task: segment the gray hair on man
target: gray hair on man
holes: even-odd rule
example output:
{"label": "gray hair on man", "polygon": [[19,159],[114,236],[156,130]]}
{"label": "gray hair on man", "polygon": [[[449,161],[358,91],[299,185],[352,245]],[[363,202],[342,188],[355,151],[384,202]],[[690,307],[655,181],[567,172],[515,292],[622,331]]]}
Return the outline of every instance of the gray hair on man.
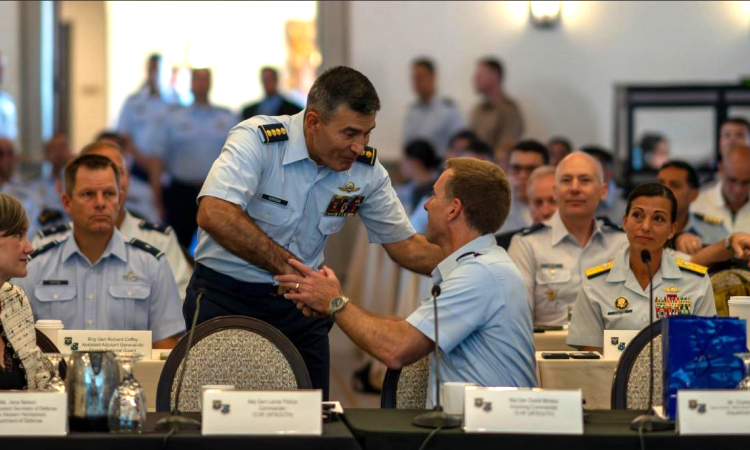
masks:
{"label": "gray hair on man", "polygon": [[538,167],[532,171],[527,182],[526,188],[527,196],[530,197],[531,195],[532,187],[536,180],[548,176],[556,176],[556,167],[549,165],[544,165]]}

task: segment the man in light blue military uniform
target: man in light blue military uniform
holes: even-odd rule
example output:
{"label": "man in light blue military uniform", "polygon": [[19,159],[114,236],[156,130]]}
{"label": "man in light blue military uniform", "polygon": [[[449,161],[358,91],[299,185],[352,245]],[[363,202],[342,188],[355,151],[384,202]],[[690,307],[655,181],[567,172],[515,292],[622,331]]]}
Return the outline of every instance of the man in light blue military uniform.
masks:
{"label": "man in light blue military uniform", "polygon": [[139,240],[124,238],[114,226],[119,209],[124,201],[119,191],[119,171],[112,161],[102,155],[82,155],[66,167],[63,205],[73,219],[73,234],[59,242],[54,241],[35,251],[30,257],[27,277],[14,280],[28,295],[36,319],[61,319],[66,329],[152,330],[155,348],[172,348],[186,328],[180,316],[180,300],[172,273],[160,250]]}
{"label": "man in light blue military uniform", "polygon": [[205,294],[200,310],[199,322],[223,315],[235,314],[248,315],[263,320],[280,329],[297,347],[308,367],[314,387],[322,389],[327,398],[329,366],[328,332],[332,321],[307,318],[282,296],[283,290],[273,281],[273,275],[297,272],[287,261],[292,257],[317,270],[322,263],[326,238],[342,229],[347,219],[359,215],[368,231],[370,242],[382,244],[394,261],[413,271],[428,275],[442,258],[440,249],[415,233],[391,185],[387,172],[378,161],[375,149],[366,147],[381,103],[374,88],[365,75],[346,67],[334,67],[320,76],[311,89],[306,110],[294,116],[256,116],[233,128],[199,195],[199,243],[196,250],[196,266],[188,288],[183,311],[187,323],[192,322],[199,290]]}
{"label": "man in light blue military uniform", "polygon": [[[418,309],[405,320],[376,316],[348,302],[335,275],[328,267],[316,272],[296,261],[291,262],[305,275],[283,275],[275,277],[293,291],[286,297],[310,306],[316,313],[332,315],[339,326],[355,343],[394,370],[415,362],[433,351],[435,340],[439,342],[442,380],[471,382],[484,386],[532,387],[537,386],[531,307],[523,278],[505,251],[496,245],[493,234],[501,225],[508,213],[511,194],[508,180],[500,168],[491,163],[467,158],[447,160],[446,170],[434,185],[434,194],[425,206],[429,214],[427,240],[440,246],[446,256],[432,273],[438,299],[426,298]],[[434,404],[435,362],[433,357],[429,384],[427,408]],[[435,300],[439,322],[439,341],[435,334]],[[493,199],[493,204],[487,204],[487,198]]]}
{"label": "man in light blue military uniform", "polygon": [[[11,140],[16,140],[18,136],[17,121],[17,113],[14,101],[10,94],[0,89],[0,138],[5,138]],[[0,87],[2,87],[4,76],[7,69],[7,59],[0,50]]]}
{"label": "man in light blue military uniform", "polygon": [[404,146],[417,139],[426,139],[432,144],[439,155],[444,156],[447,149],[449,140],[464,127],[465,123],[458,106],[450,99],[437,95],[435,67],[432,60],[425,58],[419,58],[412,63],[412,84],[418,98],[409,108],[406,114],[404,136]]}
{"label": "man in light blue military uniform", "polygon": [[555,179],[555,195],[558,201],[558,210],[549,221],[534,226],[513,237],[508,253],[524,276],[533,304],[535,324],[559,326],[568,323],[568,308],[573,306],[580,287],[584,269],[590,267],[615,254],[627,241],[625,234],[616,226],[607,220],[593,217],[599,203],[607,194],[600,163],[590,155],[580,152],[574,152],[564,158],[557,167]]}
{"label": "man in light blue military uniform", "polygon": [[673,245],[677,251],[690,255],[695,254],[705,246],[722,241],[729,233],[721,219],[690,211],[690,206],[699,196],[700,183],[697,173],[691,165],[682,161],[674,160],[666,163],[662,166],[658,174],[658,182],[670,188],[675,196],[678,205],[677,214],[677,234]]}
{"label": "man in light blue military uniform", "polygon": [[164,203],[167,215],[167,222],[173,226],[179,241],[185,247],[189,246],[197,227],[195,218],[197,211],[196,199],[213,163],[217,157],[229,131],[238,123],[239,119],[227,109],[211,105],[208,97],[211,84],[211,73],[209,69],[194,69],[192,73],[192,91],[196,100],[192,106],[173,110],[167,117],[162,127],[156,129],[150,145],[160,153],[162,167],[170,177],[170,185],[164,189]]}

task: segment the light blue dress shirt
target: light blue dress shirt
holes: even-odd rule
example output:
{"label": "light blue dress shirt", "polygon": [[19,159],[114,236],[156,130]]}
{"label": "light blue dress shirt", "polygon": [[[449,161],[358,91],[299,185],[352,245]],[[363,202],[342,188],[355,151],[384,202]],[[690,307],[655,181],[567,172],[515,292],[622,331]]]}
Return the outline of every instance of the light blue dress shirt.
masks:
{"label": "light blue dress shirt", "polygon": [[702,214],[691,212],[688,216],[688,220],[683,230],[685,232],[691,233],[701,238],[703,245],[711,245],[723,240],[729,233],[721,219],[708,218]]}
{"label": "light blue dress shirt", "polygon": [[[432,273],[434,285],[440,285],[441,293],[437,300],[438,311],[441,376],[442,382],[457,381],[472,382],[482,386],[537,387],[537,382],[531,305],[523,277],[504,249],[497,246],[494,235],[488,234],[474,239],[443,260]],[[428,338],[434,341],[434,307],[432,297],[428,297],[406,320]],[[435,364],[433,359],[429,382],[428,409],[434,402]]]}
{"label": "light blue dress shirt", "polygon": [[25,278],[13,280],[28,296],[36,319],[57,319],[62,321],[66,329],[87,330],[152,330],[154,342],[186,331],[181,309],[182,304],[172,272],[166,260],[131,244],[116,229],[101,258],[93,266],[80,251],[74,238],[70,236],[32,258],[28,265],[28,274]]}
{"label": "light blue dress shirt", "polygon": [[168,114],[163,126],[154,128],[154,134],[149,145],[164,159],[166,171],[172,178],[184,183],[198,185],[203,183],[213,163],[219,155],[230,130],[239,122],[239,118],[227,109],[213,106],[194,105],[190,107],[175,109]]}
{"label": "light blue dress shirt", "polygon": [[[303,132],[304,111],[292,116],[257,116],[244,121],[232,129],[219,157],[213,165],[198,197],[211,196],[239,205],[263,232],[310,267],[317,268],[323,263],[323,250],[327,237],[341,230],[348,218],[324,215],[334,196],[364,196],[357,214],[367,229],[370,243],[388,243],[401,241],[415,234],[390,182],[390,178],[381,164],[376,161],[374,166],[356,161],[348,171],[336,172],[324,166],[319,166],[310,158]],[[199,243],[196,249],[196,262],[241,281],[260,283],[273,283],[272,275],[265,270],[251,264],[226,250],[203,230],[199,228]],[[289,140],[266,144],[261,141],[258,125],[280,123],[286,127]],[[347,182],[352,182],[357,190],[349,193],[343,189]]]}
{"label": "light blue dress shirt", "polygon": [[12,140],[16,140],[18,136],[17,121],[17,113],[15,104],[12,97],[6,91],[0,91],[0,138],[4,138]]}
{"label": "light blue dress shirt", "polygon": [[145,154],[151,155],[155,154],[157,150],[150,145],[150,138],[154,126],[161,126],[164,122],[166,115],[174,106],[169,104],[160,96],[152,96],[149,91],[148,87],[145,86],[137,92],[131,95],[125,102],[121,110],[117,128],[119,133],[127,134],[138,149]]}
{"label": "light blue dress shirt", "polygon": [[[600,261],[603,265],[593,270],[589,270],[581,285],[574,308],[567,343],[572,346],[603,347],[603,330],[641,330],[649,324],[650,292],[649,286],[642,288],[636,278],[630,266],[629,257],[629,244],[618,252],[610,265],[604,265],[608,261]],[[659,270],[654,274],[653,281],[654,304],[655,308],[654,321],[670,315],[692,314],[702,316],[716,316],[715,304],[711,281],[707,274],[698,272],[706,269],[698,265],[682,262],[682,268],[678,263],[679,259],[667,251],[663,251]]]}
{"label": "light blue dress shirt", "polygon": [[465,127],[465,122],[457,105],[451,100],[434,95],[427,103],[416,101],[410,106],[406,116],[404,135],[404,145],[416,139],[425,139],[432,143],[438,155],[444,156],[450,138]]}

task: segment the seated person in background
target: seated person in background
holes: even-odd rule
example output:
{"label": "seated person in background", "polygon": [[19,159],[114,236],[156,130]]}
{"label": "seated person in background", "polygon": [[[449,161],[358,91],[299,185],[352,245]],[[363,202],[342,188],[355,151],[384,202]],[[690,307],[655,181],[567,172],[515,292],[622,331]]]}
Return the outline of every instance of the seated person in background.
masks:
{"label": "seated person in background", "polygon": [[570,141],[566,138],[557,136],[550,139],[547,145],[549,152],[550,156],[550,160],[549,164],[554,167],[556,167],[562,159],[573,151],[573,146]]}
{"label": "seated person in background", "polygon": [[621,229],[604,218],[595,219],[594,215],[600,201],[608,196],[600,163],[593,157],[583,152],[574,152],[563,159],[556,169],[555,182],[555,194],[558,204],[558,210],[548,222],[537,224],[513,238],[508,252],[524,276],[533,306],[535,324],[557,326],[566,324],[568,320],[568,307],[572,307],[578,294],[584,269],[612,256],[628,241]]}
{"label": "seated person in background", "polygon": [[648,266],[642,260],[642,253],[645,249],[651,256],[650,268],[653,278],[654,308],[654,321],[673,315],[688,315],[711,316],[716,315],[712,285],[705,267],[676,258],[664,249],[667,242],[677,231],[677,201],[668,187],[657,183],[648,183],[637,186],[629,196],[623,224],[629,244],[617,252],[613,260],[586,269],[586,277],[581,284],[575,306],[567,340],[568,345],[599,350],[603,349],[603,333],[604,329],[621,330],[640,330],[649,324],[650,293],[649,284],[651,280]]}
{"label": "seated person in background", "polygon": [[29,232],[31,236],[40,225],[44,226],[48,221],[53,222],[64,219],[58,211],[56,214],[41,214],[41,199],[37,194],[36,190],[30,188],[30,186],[20,177],[16,171],[19,159],[16,147],[13,141],[0,137],[0,192],[11,195],[21,202],[29,219]]}
{"label": "seated person in background", "polygon": [[662,165],[670,159],[669,141],[662,135],[658,133],[646,133],[641,139],[640,144],[640,148],[642,152],[643,163],[642,170],[654,172],[660,169]]}
{"label": "seated person in background", "polygon": [[[184,299],[186,288],[192,273],[184,254],[171,227],[164,227],[133,216],[125,206],[119,209],[115,225],[120,233],[127,238],[135,238],[163,251],[174,276],[181,299]],[[86,146],[79,155],[96,154],[107,157],[118,167],[120,174],[120,194],[127,200],[130,190],[130,177],[125,160],[117,144],[109,140],[101,140]],[[55,240],[60,241],[70,235],[73,227],[72,222],[66,224],[41,230],[34,236],[32,243],[35,249],[41,248],[48,243]]]}
{"label": "seated person in background", "polygon": [[117,167],[109,158],[100,155],[86,154],[75,159],[66,166],[63,205],[74,221],[72,234],[61,241],[53,241],[31,253],[27,278],[14,280],[28,295],[36,319],[57,319],[62,321],[66,329],[93,330],[152,330],[155,348],[172,348],[185,329],[180,299],[172,272],[161,251],[137,239],[126,239],[115,227],[116,219],[124,202],[124,196],[120,191],[120,173]]}
{"label": "seated person in background", "polygon": [[[533,224],[545,222],[550,219],[557,210],[557,202],[554,195],[554,190],[555,168],[551,166],[540,166],[533,171],[529,178],[527,186],[527,194],[532,217]],[[524,228],[496,235],[497,244],[507,250],[513,237],[527,228]]]}
{"label": "seated person in background", "polygon": [[415,210],[425,196],[429,195],[433,185],[439,174],[442,161],[436,154],[434,147],[429,141],[420,139],[409,142],[406,146],[403,157],[399,165],[400,172],[409,181],[395,188],[401,202],[408,214]]}
{"label": "seated person in background", "polygon": [[25,389],[34,390],[43,388],[50,376],[50,365],[37,345],[34,327],[34,319],[28,298],[22,289],[9,283],[8,279],[23,277],[27,275],[27,257],[33,250],[27,238],[28,220],[22,204],[12,196],[0,193],[0,390],[14,389],[18,390]]}
{"label": "seated person in background", "polygon": [[476,140],[479,140],[473,132],[468,130],[458,131],[455,135],[454,134],[448,142],[448,146],[445,150],[445,160],[461,156],[461,153],[466,149]]}
{"label": "seated person in background", "polygon": [[245,120],[258,115],[274,116],[285,115],[294,115],[301,111],[301,107],[291,102],[281,95],[278,90],[279,78],[278,71],[274,68],[266,66],[261,68],[260,72],[261,78],[261,83],[265,94],[265,98],[258,102],[247,105],[242,109],[242,119]]}
{"label": "seated person in background", "polygon": [[623,189],[617,186],[614,176],[614,158],[611,152],[601,147],[593,145],[581,147],[581,151],[590,155],[597,159],[602,166],[604,173],[604,182],[607,186],[607,197],[600,203],[596,213],[596,217],[607,217],[612,223],[620,224],[626,208],[626,201],[624,197]]}
{"label": "seated person in background", "polygon": [[44,156],[45,160],[42,169],[42,173],[39,178],[32,180],[32,187],[38,194],[40,198],[43,210],[52,210],[57,211],[64,216],[64,222],[69,220],[62,207],[60,197],[62,189],[62,174],[66,163],[72,158],[72,153],[66,135],[61,133],[56,133],[50,140],[45,143],[44,150]]}
{"label": "seated person in background", "polygon": [[517,143],[511,148],[509,156],[510,180],[513,194],[509,217],[498,232],[502,233],[532,226],[532,219],[530,209],[528,205],[527,188],[528,179],[532,171],[538,167],[549,164],[549,156],[546,146],[534,140],[525,140]]}
{"label": "seated person in background", "polygon": [[715,186],[701,192],[696,200],[691,205],[691,211],[720,219],[729,232],[739,231],[744,232],[750,232],[750,145],[739,144],[730,148],[722,155],[723,159],[719,164],[719,182]]}
{"label": "seated person in background", "polygon": [[458,157],[465,157],[482,160],[486,161],[493,162],[494,157],[493,150],[485,143],[477,139],[475,139],[468,144],[465,148],[459,151]]}
{"label": "seated person in background", "polygon": [[[434,185],[434,196],[424,205],[429,214],[428,241],[441,247],[446,257],[433,272],[433,282],[441,291],[437,298],[440,332],[441,380],[473,382],[483,386],[533,387],[537,385],[531,311],[522,277],[504,250],[496,246],[492,233],[499,228],[509,211],[510,189],[504,173],[492,163],[465,158],[447,160],[445,171]],[[343,297],[340,284],[333,271],[323,265],[322,271],[314,271],[293,259],[288,262],[305,276],[281,275],[274,278],[289,290],[285,297],[294,301],[305,314],[333,315],[335,322],[358,345],[390,368],[396,369],[413,363],[429,354],[434,349],[434,306],[432,297],[425,299],[420,307],[405,320],[374,316]],[[430,370],[428,408],[434,403],[435,370]]]}
{"label": "seated person in background", "polygon": [[700,185],[698,175],[691,165],[683,161],[674,160],[664,164],[658,173],[658,182],[670,188],[676,199],[677,203],[676,225],[677,229],[672,247],[681,252],[690,255],[697,253],[705,245],[709,245],[721,241],[727,236],[728,232],[720,219],[689,211],[690,205],[698,197]]}

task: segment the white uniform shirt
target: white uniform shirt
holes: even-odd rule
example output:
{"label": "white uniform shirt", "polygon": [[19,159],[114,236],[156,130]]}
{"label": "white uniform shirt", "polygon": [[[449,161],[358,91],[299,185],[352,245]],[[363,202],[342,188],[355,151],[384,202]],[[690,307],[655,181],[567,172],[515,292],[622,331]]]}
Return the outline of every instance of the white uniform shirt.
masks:
{"label": "white uniform shirt", "polygon": [[[581,285],[575,305],[567,342],[571,346],[603,347],[603,330],[641,330],[649,324],[649,286],[642,289],[630,267],[629,258],[629,245],[618,252],[613,261],[586,270],[586,276]],[[660,268],[654,275],[653,282],[654,306],[654,321],[673,315],[685,315],[714,316],[716,312],[711,280],[704,267],[675,258],[670,252],[663,251]]]}
{"label": "white uniform shirt", "polygon": [[567,230],[557,211],[548,222],[536,225],[513,237],[508,253],[514,261],[523,275],[533,303],[534,315],[534,323],[541,325],[563,325],[567,323],[568,315],[568,306],[572,306],[576,299],[583,275],[583,270],[611,257],[628,242],[625,233],[618,228],[599,219],[595,220],[592,236],[583,248]]}
{"label": "white uniform shirt", "polygon": [[697,199],[690,206],[691,211],[699,213],[722,220],[725,227],[729,233],[740,232],[750,233],[750,201],[744,204],[734,216],[725,201],[721,191],[722,181],[713,186],[703,191],[702,190]]}

